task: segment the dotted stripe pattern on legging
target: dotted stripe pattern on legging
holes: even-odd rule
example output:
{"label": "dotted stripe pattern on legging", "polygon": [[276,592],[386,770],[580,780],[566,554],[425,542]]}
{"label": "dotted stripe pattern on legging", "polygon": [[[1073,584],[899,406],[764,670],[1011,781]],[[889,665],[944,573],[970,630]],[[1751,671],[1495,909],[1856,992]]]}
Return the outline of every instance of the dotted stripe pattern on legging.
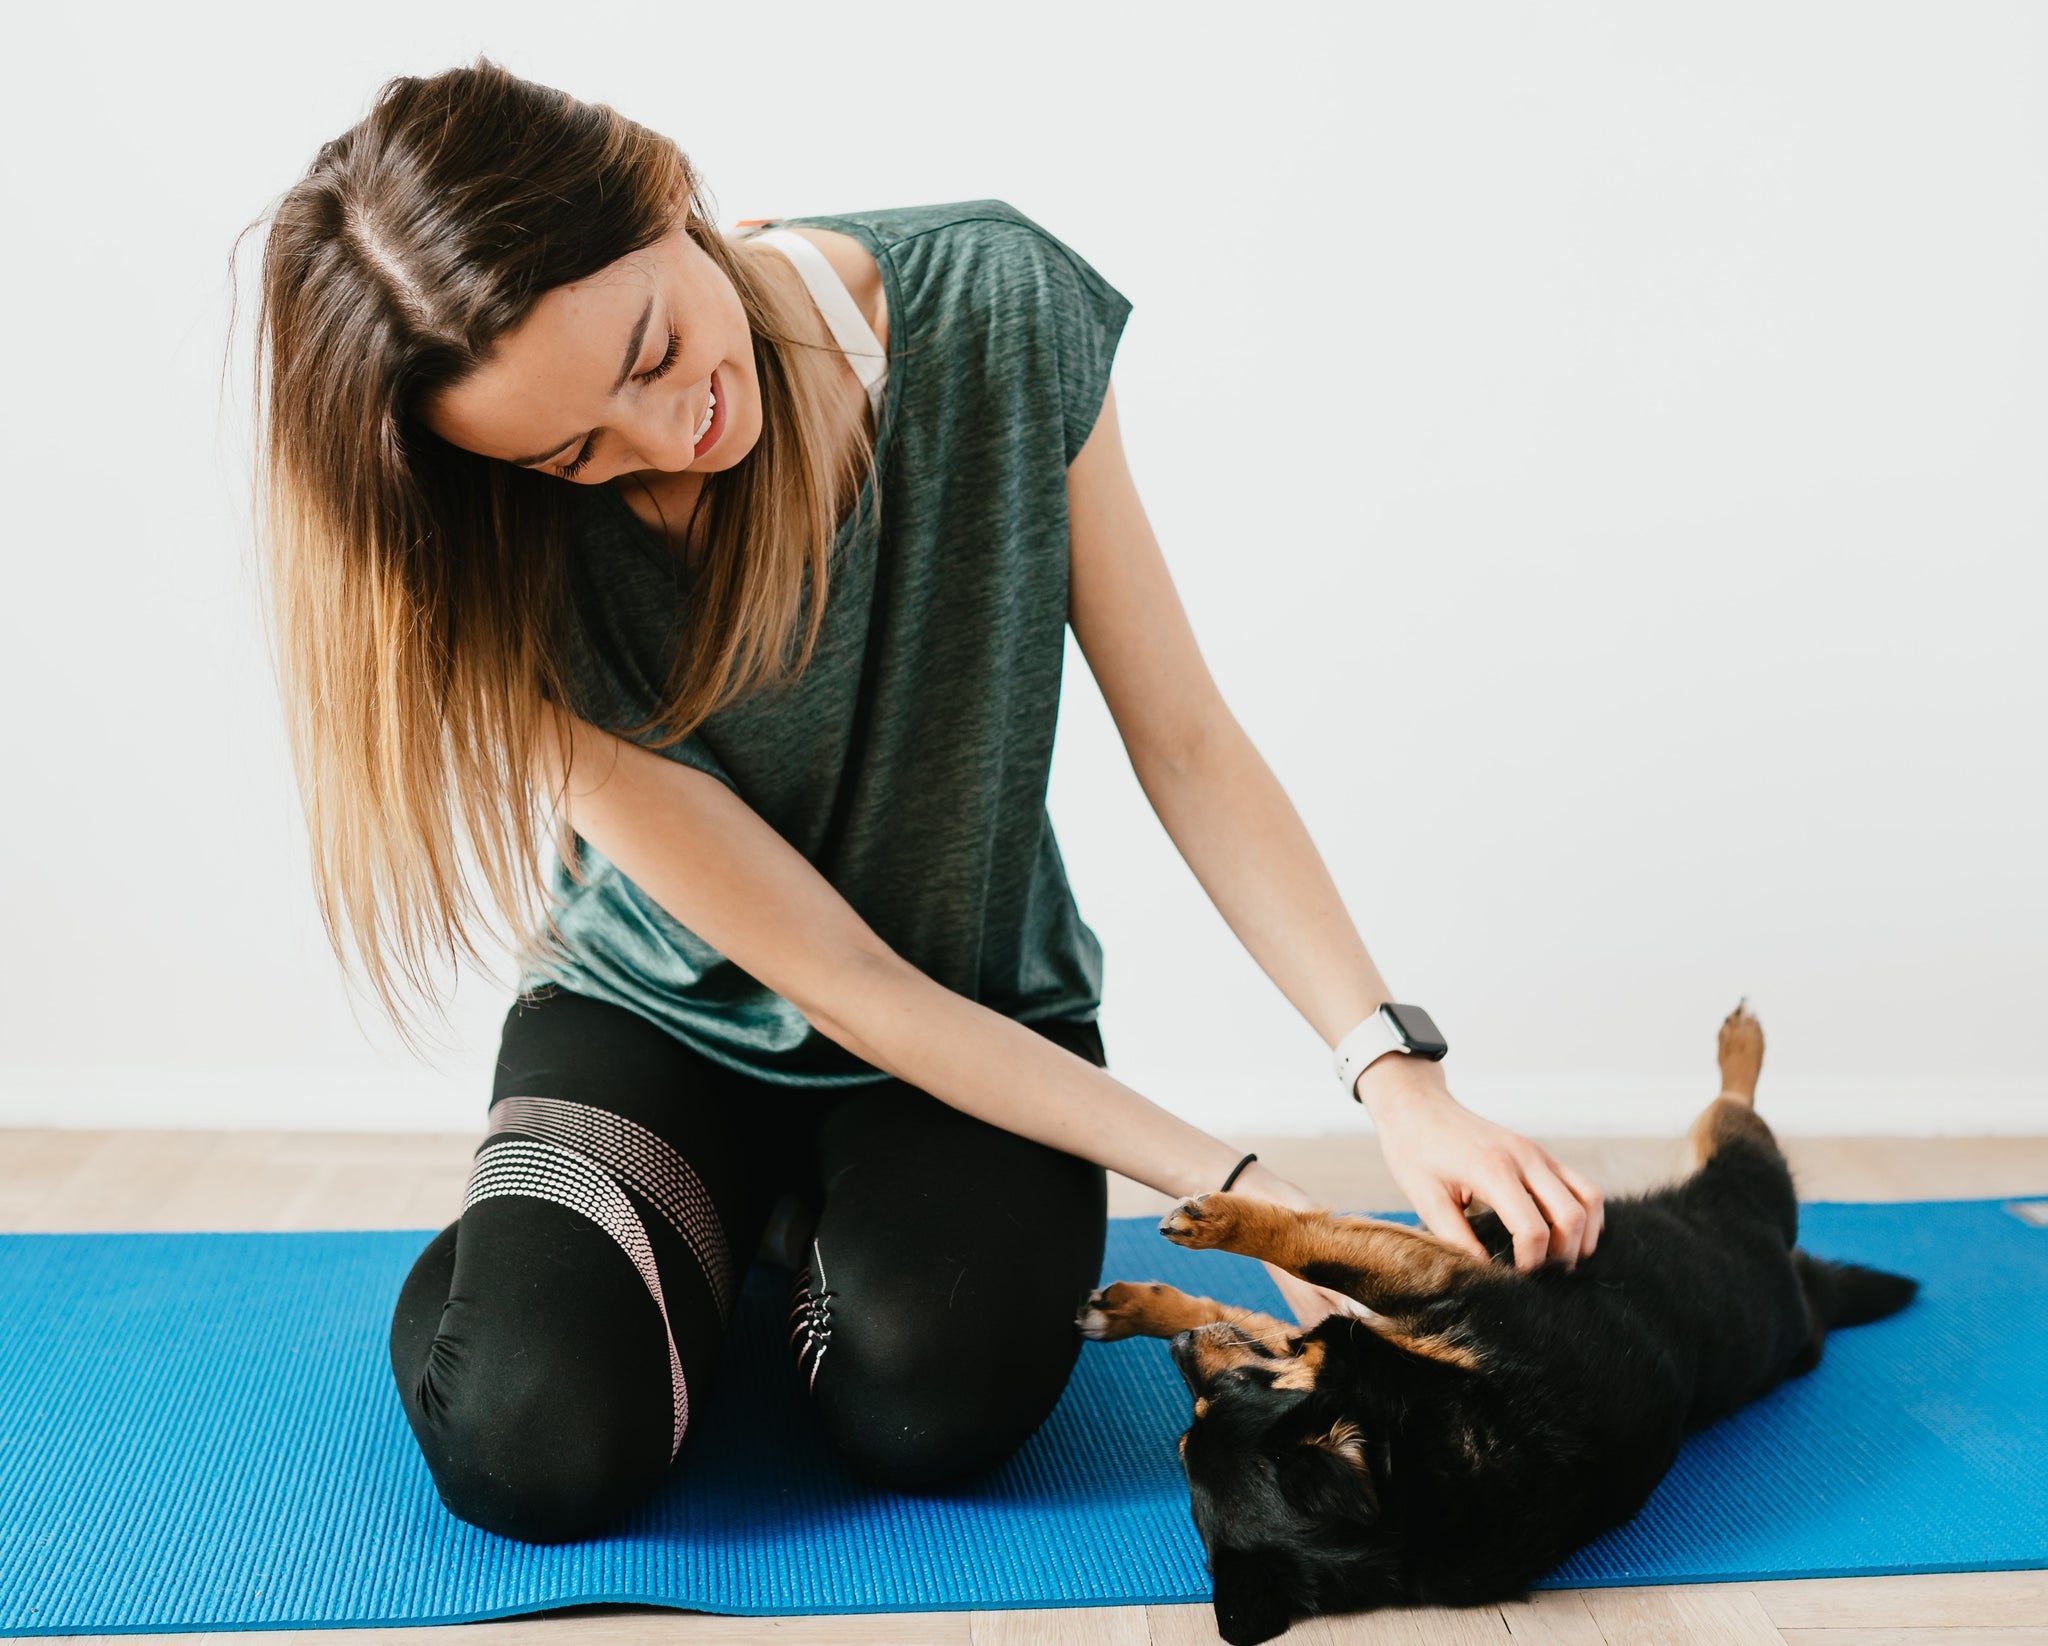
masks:
{"label": "dotted stripe pattern on legging", "polygon": [[611,1235],[639,1271],[660,1314],[669,1354],[674,1411],[671,1463],[679,1452],[689,1416],[688,1390],[651,1245],[636,1209],[597,1163],[573,1151],[545,1142],[507,1140],[483,1145],[473,1161],[464,1210],[487,1198],[517,1194],[550,1201],[583,1215]]}
{"label": "dotted stripe pattern on legging", "polygon": [[737,1274],[722,1225],[707,1189],[682,1154],[656,1133],[624,1116],[590,1105],[548,1097],[513,1095],[498,1099],[490,1108],[486,1137],[512,1130],[557,1143],[586,1155],[657,1208],[690,1249],[709,1283],[722,1325],[729,1322],[737,1288]]}
{"label": "dotted stripe pattern on legging", "polygon": [[[813,1388],[831,1336],[831,1300],[837,1293],[825,1285],[821,1250],[814,1238],[809,1261],[798,1271],[793,1287],[789,1315],[792,1324],[789,1336],[800,1370],[809,1356],[807,1388]],[[817,1277],[815,1289],[812,1282],[814,1272]]]}

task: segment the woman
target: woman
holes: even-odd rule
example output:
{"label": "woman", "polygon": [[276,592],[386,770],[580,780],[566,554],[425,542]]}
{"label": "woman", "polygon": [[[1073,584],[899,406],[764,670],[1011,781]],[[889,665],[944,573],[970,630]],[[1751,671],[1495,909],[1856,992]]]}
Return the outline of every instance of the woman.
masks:
{"label": "woman", "polygon": [[[1110,1078],[1098,1029],[1101,952],[1075,907],[1043,804],[1069,619],[1160,817],[1248,948],[1331,1044],[1390,999],[1296,814],[1225,708],[1200,659],[1123,462],[1108,368],[1129,304],[1064,244],[999,200],[803,219],[747,239],[720,234],[677,147],[631,122],[483,63],[392,84],[280,201],[265,248],[259,353],[266,566],[323,917],[339,956],[350,937],[390,1014],[400,980],[424,992],[426,951],[475,957],[470,863],[517,934],[522,974],[463,1211],[419,1257],[395,1309],[390,1352],[404,1407],[448,1508],[485,1529],[536,1542],[588,1536],[649,1495],[701,1411],[746,1258],[790,1264],[792,1350],[828,1434],[869,1480],[904,1489],[973,1475],[1012,1453],[1052,1409],[1078,1355],[1075,1307],[1100,1276],[1108,1167],[1177,1196],[1217,1187],[1308,1205],[1301,1189]],[[1435,1231],[1477,1249],[1459,1208],[1480,1195],[1516,1230],[1518,1262],[1574,1261],[1598,1240],[1599,1191],[1530,1143],[1460,1108],[1431,1060],[1392,1049],[1356,1078],[1397,1179]],[[1305,1321],[1339,1300],[1273,1270]],[[541,822],[555,824],[552,883],[535,861]]]}

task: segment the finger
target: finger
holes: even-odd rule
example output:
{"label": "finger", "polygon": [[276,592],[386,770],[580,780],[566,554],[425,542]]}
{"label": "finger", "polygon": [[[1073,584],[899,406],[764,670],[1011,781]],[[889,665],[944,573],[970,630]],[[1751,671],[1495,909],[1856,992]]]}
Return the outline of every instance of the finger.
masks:
{"label": "finger", "polygon": [[1417,1213],[1429,1231],[1465,1249],[1483,1261],[1490,1261],[1490,1255],[1471,1227],[1459,1206],[1441,1182],[1434,1182],[1423,1194],[1415,1197]]}
{"label": "finger", "polygon": [[1542,1266],[1548,1253],[1551,1235],[1548,1221],[1520,1179],[1518,1165],[1511,1157],[1504,1156],[1479,1179],[1478,1188],[1501,1221],[1512,1233],[1517,1268],[1525,1272]]}
{"label": "finger", "polygon": [[1586,1214],[1578,1199],[1559,1177],[1541,1150],[1534,1150],[1534,1157],[1521,1163],[1526,1183],[1548,1220],[1551,1230],[1548,1259],[1561,1262],[1568,1268],[1575,1266],[1581,1254]]}
{"label": "finger", "polygon": [[1553,1158],[1550,1163],[1558,1175],[1572,1191],[1586,1211],[1586,1228],[1581,1241],[1579,1255],[1582,1260],[1593,1253],[1604,1226],[1604,1197],[1601,1190],[1583,1175]]}

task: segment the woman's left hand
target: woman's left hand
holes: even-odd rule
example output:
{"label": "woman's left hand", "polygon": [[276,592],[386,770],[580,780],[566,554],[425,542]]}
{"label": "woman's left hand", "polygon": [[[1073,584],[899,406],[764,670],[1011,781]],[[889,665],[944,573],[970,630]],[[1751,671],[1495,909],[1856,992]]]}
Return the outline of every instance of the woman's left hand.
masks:
{"label": "woman's left hand", "polygon": [[1594,1251],[1604,1222],[1604,1202],[1599,1188],[1533,1142],[1462,1107],[1448,1091],[1439,1063],[1394,1053],[1377,1059],[1359,1078],[1358,1090],[1372,1114],[1387,1167],[1430,1231],[1482,1257],[1488,1256],[1463,1211],[1477,1197],[1494,1210],[1513,1236],[1517,1268],[1530,1271],[1551,1260],[1571,1266]]}

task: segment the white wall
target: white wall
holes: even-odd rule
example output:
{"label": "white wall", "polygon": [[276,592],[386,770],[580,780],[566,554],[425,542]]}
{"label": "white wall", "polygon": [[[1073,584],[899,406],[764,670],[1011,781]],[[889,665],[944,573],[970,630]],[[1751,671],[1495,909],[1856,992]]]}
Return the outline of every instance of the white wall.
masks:
{"label": "white wall", "polygon": [[[2048,407],[2047,14],[2032,5],[1034,6],[1030,13],[907,0],[792,7],[363,3],[332,7],[35,8],[11,24],[4,141],[6,579],[0,626],[9,802],[0,813],[0,1124],[479,1128],[505,982],[466,981],[437,1067],[409,1064],[366,1006],[359,1028],[318,932],[248,568],[241,413],[218,399],[229,242],[395,72],[434,72],[478,50],[674,134],[711,178],[722,220],[986,196],[1008,198],[1084,253],[1136,303],[1116,378],[1133,466],[1215,674],[1305,817],[1396,990],[1438,1013],[1465,1101],[1527,1131],[1670,1129],[1710,1090],[1713,1025],[1746,992],[1769,1027],[1771,1117],[1787,1130],[2048,1130],[2048,758],[2044,758]],[[1215,1131],[1358,1129],[1316,1038],[1231,937],[1148,810],[1073,649],[1052,803],[1083,910],[1108,948],[1104,1037],[1122,1078]]]}

